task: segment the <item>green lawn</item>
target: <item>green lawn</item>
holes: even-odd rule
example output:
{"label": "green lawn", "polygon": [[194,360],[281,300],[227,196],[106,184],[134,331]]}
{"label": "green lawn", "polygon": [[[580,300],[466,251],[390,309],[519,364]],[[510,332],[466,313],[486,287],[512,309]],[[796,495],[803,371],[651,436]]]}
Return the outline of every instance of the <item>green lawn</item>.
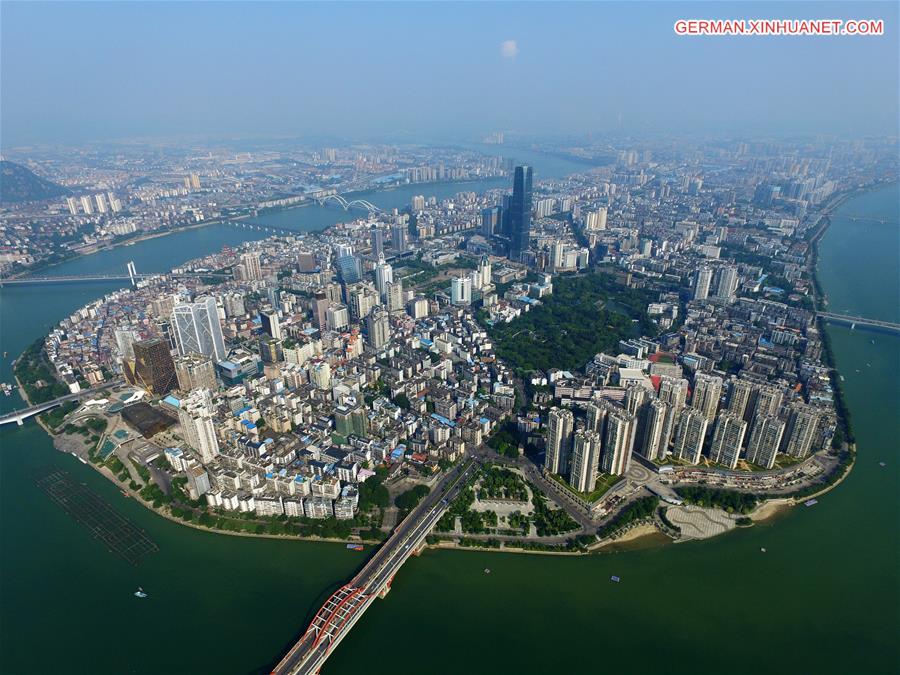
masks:
{"label": "green lawn", "polygon": [[595,489],[589,493],[580,492],[574,489],[566,480],[559,476],[554,474],[550,474],[553,479],[580,499],[590,503],[596,502],[617,483],[625,478],[622,476],[615,476],[604,474],[599,474]]}

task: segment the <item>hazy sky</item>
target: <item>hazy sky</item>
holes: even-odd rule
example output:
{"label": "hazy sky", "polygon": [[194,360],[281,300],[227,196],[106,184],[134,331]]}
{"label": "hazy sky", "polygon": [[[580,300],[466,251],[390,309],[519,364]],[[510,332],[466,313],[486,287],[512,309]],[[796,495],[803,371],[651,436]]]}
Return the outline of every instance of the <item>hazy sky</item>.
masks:
{"label": "hazy sky", "polygon": [[[409,133],[433,137],[483,133],[496,129],[525,132],[730,133],[781,133],[896,134],[898,115],[898,3],[760,4],[691,3],[499,4],[463,3],[333,4],[153,3],[4,3],[0,4],[2,23],[0,141],[4,147],[33,142],[75,142],[137,136],[209,135],[298,136],[333,134],[376,139],[382,134]],[[883,18],[887,30],[883,37],[678,37],[672,27],[677,18],[771,18]]]}

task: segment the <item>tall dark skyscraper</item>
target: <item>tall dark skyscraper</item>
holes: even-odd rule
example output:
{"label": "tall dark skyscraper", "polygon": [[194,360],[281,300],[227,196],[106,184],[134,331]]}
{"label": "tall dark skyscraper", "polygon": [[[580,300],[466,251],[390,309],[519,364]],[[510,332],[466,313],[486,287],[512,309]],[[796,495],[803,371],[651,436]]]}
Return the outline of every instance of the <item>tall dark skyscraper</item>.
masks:
{"label": "tall dark skyscraper", "polygon": [[518,259],[523,251],[527,250],[529,243],[533,197],[532,183],[533,177],[533,169],[529,166],[522,165],[515,168],[514,177],[513,193],[510,202],[509,220],[510,232],[510,258],[514,260]]}

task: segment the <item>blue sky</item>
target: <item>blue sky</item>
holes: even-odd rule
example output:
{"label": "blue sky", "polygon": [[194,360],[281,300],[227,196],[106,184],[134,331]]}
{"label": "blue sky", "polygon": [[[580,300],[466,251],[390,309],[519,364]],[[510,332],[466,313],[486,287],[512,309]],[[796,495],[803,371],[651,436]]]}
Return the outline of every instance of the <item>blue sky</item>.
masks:
{"label": "blue sky", "polygon": [[[316,136],[324,134],[373,139],[399,134],[439,137],[479,134],[495,129],[533,133],[618,132],[636,134],[725,133],[834,133],[844,135],[896,134],[898,115],[897,3],[629,3],[394,3],[25,3],[4,1],[1,6],[0,131],[3,147],[36,142],[75,142],[139,136]],[[883,18],[887,34],[881,37],[676,37],[672,25],[677,18],[770,18]]]}

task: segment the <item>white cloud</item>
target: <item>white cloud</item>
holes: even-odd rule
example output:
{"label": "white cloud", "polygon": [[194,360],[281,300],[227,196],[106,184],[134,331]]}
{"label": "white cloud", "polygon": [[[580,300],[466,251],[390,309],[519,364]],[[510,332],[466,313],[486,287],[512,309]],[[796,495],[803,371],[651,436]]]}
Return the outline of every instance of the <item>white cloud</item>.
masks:
{"label": "white cloud", "polygon": [[513,59],[517,56],[519,49],[516,40],[505,40],[500,45],[500,49],[502,57],[508,59]]}

